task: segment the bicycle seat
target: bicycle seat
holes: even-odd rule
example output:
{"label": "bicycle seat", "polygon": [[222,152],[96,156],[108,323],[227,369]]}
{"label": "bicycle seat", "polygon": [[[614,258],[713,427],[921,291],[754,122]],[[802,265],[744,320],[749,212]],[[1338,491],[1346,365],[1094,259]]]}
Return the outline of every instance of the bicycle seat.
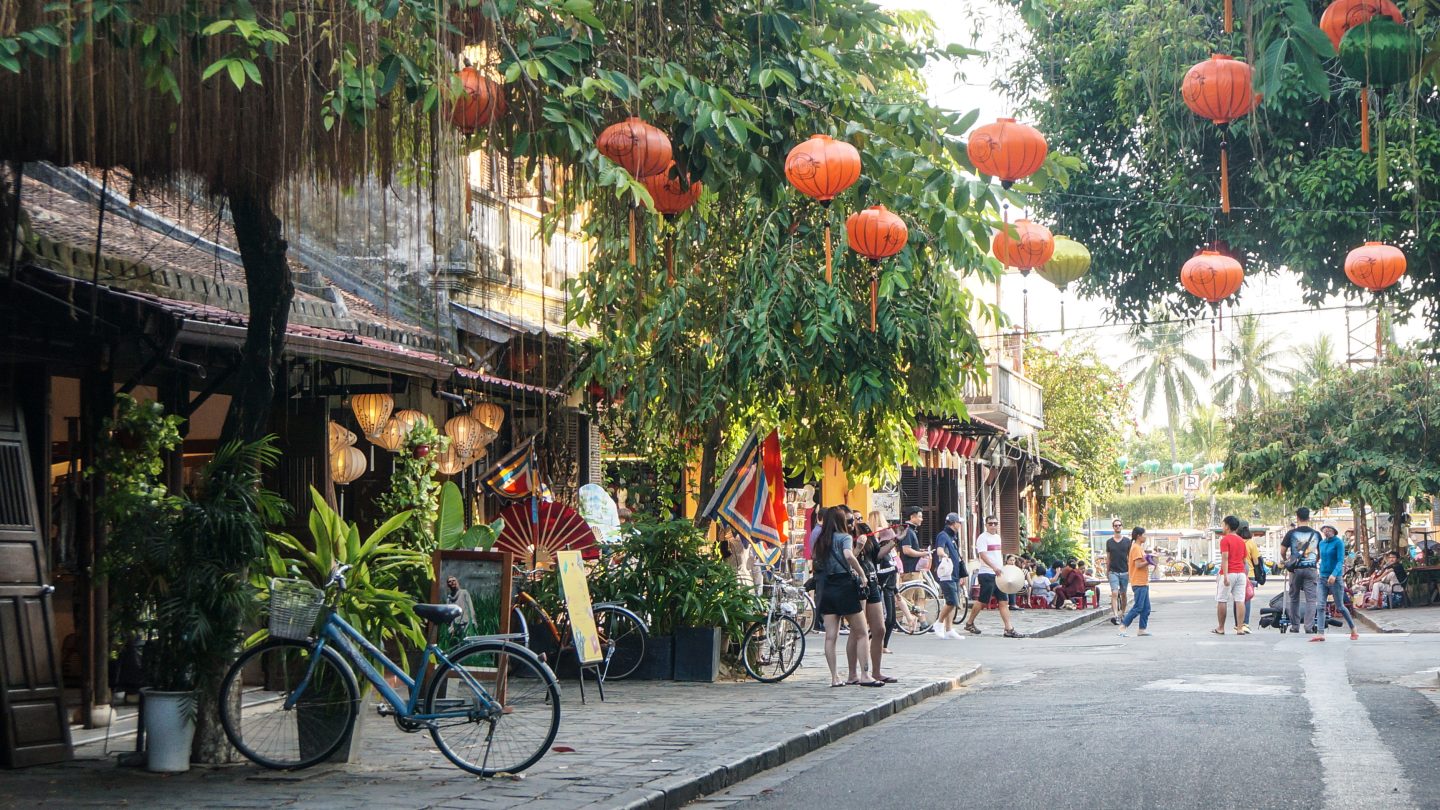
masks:
{"label": "bicycle seat", "polygon": [[449,625],[462,616],[462,610],[458,605],[448,604],[422,604],[418,603],[413,606],[414,613],[420,618],[441,625]]}

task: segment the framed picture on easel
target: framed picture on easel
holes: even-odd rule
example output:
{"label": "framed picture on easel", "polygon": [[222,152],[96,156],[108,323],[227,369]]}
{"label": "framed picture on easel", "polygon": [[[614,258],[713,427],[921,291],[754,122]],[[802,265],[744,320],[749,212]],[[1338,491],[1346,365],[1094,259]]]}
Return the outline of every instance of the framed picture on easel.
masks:
{"label": "framed picture on easel", "polygon": [[[454,649],[465,637],[509,634],[511,630],[513,583],[512,555],[507,552],[464,550],[437,550],[432,557],[434,582],[431,598],[435,604],[455,604],[461,608],[461,616],[453,624],[435,629],[436,643],[444,650]],[[474,660],[460,661],[478,680],[499,683],[502,695],[504,672],[498,671],[496,662],[481,660],[486,656],[476,656]]]}

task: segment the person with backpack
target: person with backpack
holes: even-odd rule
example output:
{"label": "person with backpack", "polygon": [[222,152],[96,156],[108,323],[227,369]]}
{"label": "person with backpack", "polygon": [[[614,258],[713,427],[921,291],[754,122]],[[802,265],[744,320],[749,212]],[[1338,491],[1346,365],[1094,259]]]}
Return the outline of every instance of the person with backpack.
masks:
{"label": "person with backpack", "polygon": [[1342,576],[1344,561],[1344,542],[1334,527],[1329,525],[1322,527],[1322,539],[1319,546],[1319,559],[1318,570],[1320,597],[1315,604],[1314,624],[1317,629],[1310,642],[1323,642],[1328,624],[1326,613],[1326,595],[1333,597],[1337,608],[1350,628],[1350,641],[1358,640],[1358,634],[1352,616],[1345,603],[1345,587]]}
{"label": "person with backpack", "polygon": [[[1302,632],[1301,628],[1306,616],[1313,618],[1319,583],[1318,565],[1320,544],[1323,538],[1319,532],[1309,525],[1311,511],[1306,507],[1302,506],[1296,509],[1296,525],[1286,533],[1281,544],[1281,563],[1289,573],[1287,589],[1286,611],[1290,621],[1290,632]],[[1299,604],[1302,592],[1310,609],[1302,614]]]}

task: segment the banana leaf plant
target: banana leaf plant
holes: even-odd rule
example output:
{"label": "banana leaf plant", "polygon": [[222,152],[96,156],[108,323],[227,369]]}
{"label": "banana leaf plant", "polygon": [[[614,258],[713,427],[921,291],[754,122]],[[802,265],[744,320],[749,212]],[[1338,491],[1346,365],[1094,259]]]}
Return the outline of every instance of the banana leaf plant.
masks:
{"label": "banana leaf plant", "polygon": [[447,481],[441,488],[434,535],[441,550],[475,550],[488,551],[494,545],[505,525],[502,518],[487,525],[481,524],[465,526],[462,493],[456,484]]}

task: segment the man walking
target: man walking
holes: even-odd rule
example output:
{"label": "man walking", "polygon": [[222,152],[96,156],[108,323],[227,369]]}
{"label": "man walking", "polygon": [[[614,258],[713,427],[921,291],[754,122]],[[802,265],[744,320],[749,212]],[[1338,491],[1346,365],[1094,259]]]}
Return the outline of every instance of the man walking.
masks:
{"label": "man walking", "polygon": [[964,629],[973,634],[982,633],[974,624],[981,610],[994,598],[998,600],[998,607],[1004,628],[1004,636],[1008,638],[1021,638],[1020,634],[1014,630],[1005,594],[997,588],[996,579],[1003,565],[1002,538],[998,535],[999,525],[998,517],[989,517],[986,521],[986,530],[975,537],[975,546],[979,597],[971,607]]}
{"label": "man walking", "polygon": [[1118,624],[1126,614],[1127,602],[1127,590],[1130,586],[1129,557],[1133,541],[1122,534],[1122,522],[1116,518],[1112,523],[1113,536],[1106,544],[1108,579],[1110,591],[1111,624]]}
{"label": "man walking", "polygon": [[957,639],[965,638],[953,628],[959,603],[959,581],[964,571],[964,564],[959,555],[957,539],[960,535],[961,517],[953,511],[945,517],[945,527],[936,536],[936,567],[934,573],[942,593],[944,604],[941,608],[938,619],[931,629],[942,638]]}
{"label": "man walking", "polygon": [[1245,564],[1246,551],[1244,542],[1238,534],[1241,523],[1237,517],[1231,515],[1225,517],[1223,521],[1226,531],[1220,542],[1220,566],[1217,575],[1217,626],[1211,632],[1217,635],[1225,635],[1226,613],[1228,604],[1234,615],[1234,624],[1237,636],[1249,632],[1244,628],[1243,617],[1246,585]]}
{"label": "man walking", "polygon": [[[1296,526],[1287,532],[1281,543],[1281,560],[1289,575],[1286,603],[1286,611],[1290,622],[1289,632],[1300,633],[1306,619],[1313,618],[1319,586],[1318,561],[1322,534],[1309,525],[1311,513],[1307,507],[1301,506],[1296,511]],[[1301,612],[1299,604],[1303,592],[1308,610]],[[1315,633],[1313,626],[1309,632]]]}

